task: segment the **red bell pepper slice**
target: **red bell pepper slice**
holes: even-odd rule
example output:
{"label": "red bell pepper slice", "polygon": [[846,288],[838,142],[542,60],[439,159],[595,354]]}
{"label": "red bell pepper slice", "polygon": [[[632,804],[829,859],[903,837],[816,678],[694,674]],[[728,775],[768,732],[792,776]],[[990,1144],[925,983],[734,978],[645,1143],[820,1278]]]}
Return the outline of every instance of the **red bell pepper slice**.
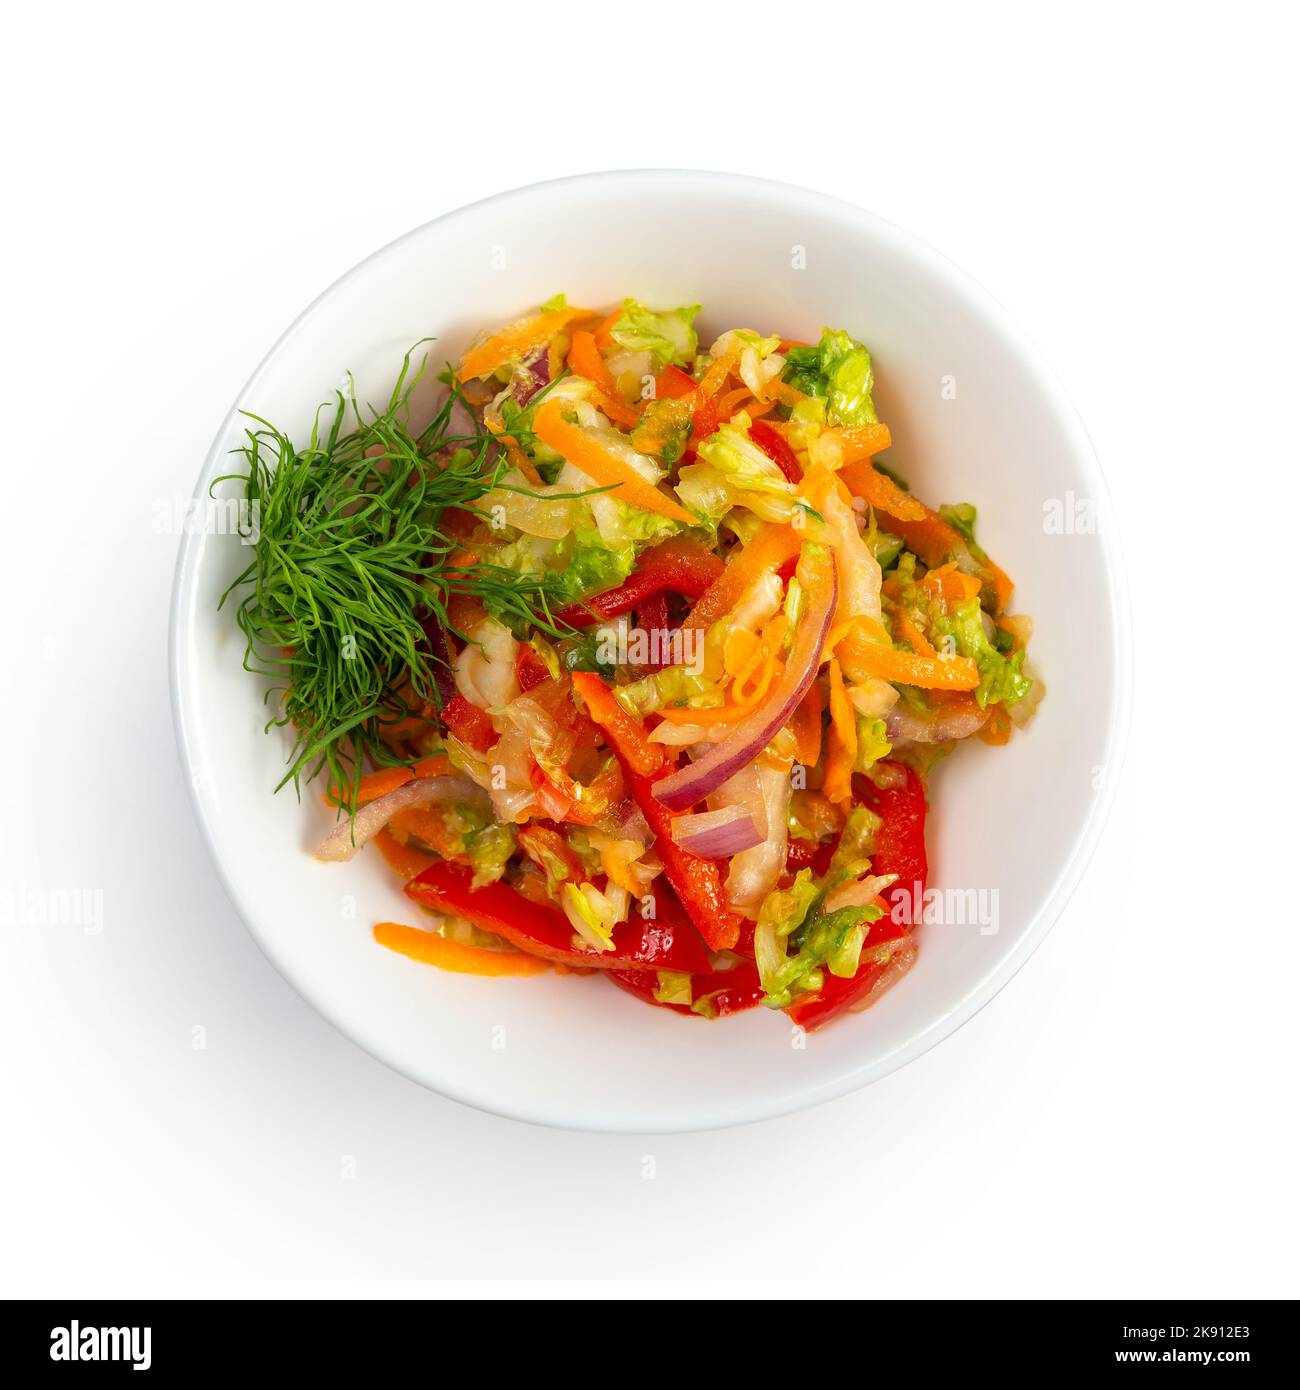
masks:
{"label": "red bell pepper slice", "polygon": [[[654,783],[675,770],[675,759],[666,758],[661,771],[648,775],[637,770],[644,753],[645,734],[611,697],[608,704],[615,706],[620,717],[614,717],[604,701],[588,702],[590,715],[600,725],[624,769],[626,785],[644,815],[655,838],[656,848],[669,883],[707,944],[714,950],[734,948],[740,934],[743,920],[727,908],[721,875],[715,862],[692,854],[679,847],[670,833],[674,815],[653,794]],[[580,673],[575,673],[575,684],[581,692],[591,688],[588,683],[578,684]]]}
{"label": "red bell pepper slice", "polygon": [[695,999],[708,998],[708,1014],[684,1005],[660,1001],[653,996],[658,980],[647,971],[609,971],[608,976],[613,983],[646,1003],[687,1015],[723,1017],[757,1006],[762,1001],[763,993],[756,966],[747,962],[730,970],[717,972],[708,977],[692,977],[692,992]]}
{"label": "red bell pepper slice", "polygon": [[633,610],[658,594],[670,592],[695,600],[714,582],[725,566],[723,560],[697,541],[684,537],[673,537],[643,552],[635,572],[621,585],[561,610],[556,620],[574,627],[583,628]]}
{"label": "red bell pepper slice", "polygon": [[692,395],[696,389],[697,383],[687,374],[677,367],[669,365],[657,376],[655,384],[655,397],[661,399],[681,398]]}
{"label": "red bell pepper slice", "polygon": [[623,990],[652,1006],[669,1009],[687,1016],[700,1017],[690,1007],[674,1003],[666,1003],[655,998],[653,993],[658,986],[657,978],[654,973],[643,970],[610,970],[605,973],[609,980]]}
{"label": "red bell pepper slice", "polygon": [[796,484],[802,480],[802,474],[797,457],[787,442],[767,421],[760,419],[752,422],[749,429],[749,435],[753,442],[777,465],[788,481]]}
{"label": "red bell pepper slice", "polygon": [[595,674],[587,672],[574,672],[572,677],[574,688],[586,703],[591,719],[604,730],[607,739],[630,769],[641,776],[650,776],[662,769],[665,755],[663,746],[650,741],[642,724],[619,704],[609,687]]}
{"label": "red bell pepper slice", "polygon": [[516,677],[522,694],[526,693],[549,678],[550,673],[545,663],[535,649],[527,643],[520,643],[516,658]]}
{"label": "red bell pepper slice", "polygon": [[498,736],[487,713],[457,693],[443,706],[441,717],[444,724],[453,735],[478,753],[485,753],[496,743]]}
{"label": "red bell pepper slice", "polygon": [[811,1032],[869,996],[888,963],[871,959],[872,948],[908,936],[908,925],[919,924],[928,872],[925,844],[926,801],[923,781],[913,769],[892,763],[884,765],[901,771],[905,779],[898,787],[880,788],[865,778],[854,778],[859,800],[881,817],[872,864],[873,872],[899,874],[899,880],[882,894],[891,911],[871,925],[863,949],[863,962],[855,976],[846,980],[826,973],[823,988],[814,996],[798,1000],[786,1011],[793,1021]]}
{"label": "red bell pepper slice", "polygon": [[[757,965],[750,961],[746,961],[727,971],[720,971],[708,979],[693,983],[693,992],[696,1004],[706,997],[711,1015],[719,1018],[755,1007],[762,1002],[765,992],[760,981]],[[717,981],[722,986],[717,989],[709,988]]]}
{"label": "red bell pepper slice", "polygon": [[919,899],[924,892],[928,874],[925,835],[927,807],[924,785],[916,770],[897,763],[881,764],[905,775],[905,781],[897,787],[879,788],[867,778],[854,778],[858,799],[882,818],[872,858],[873,872],[880,874],[898,874],[898,880],[884,895],[892,910],[898,906],[898,915],[911,925],[919,924],[922,903]]}
{"label": "red bell pepper slice", "polygon": [[408,883],[405,891],[417,902],[434,910],[464,917],[482,929],[497,934],[520,949],[548,960],[585,968],[706,973],[712,969],[710,957],[684,914],[673,912],[669,894],[658,897],[654,921],[633,916],[613,929],[613,951],[602,952],[573,946],[574,929],[562,910],[529,900],[503,881],[473,890],[471,870],[445,861],[430,867]]}

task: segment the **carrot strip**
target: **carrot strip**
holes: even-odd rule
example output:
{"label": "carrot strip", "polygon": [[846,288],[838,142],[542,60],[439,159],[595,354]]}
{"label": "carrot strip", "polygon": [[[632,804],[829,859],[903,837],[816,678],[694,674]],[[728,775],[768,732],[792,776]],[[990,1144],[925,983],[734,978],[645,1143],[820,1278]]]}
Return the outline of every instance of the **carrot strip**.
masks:
{"label": "carrot strip", "polygon": [[826,432],[821,438],[834,440],[839,446],[843,465],[852,464],[869,459],[873,455],[890,447],[891,439],[889,427],[880,421],[864,425],[840,427]]}
{"label": "carrot strip", "polygon": [[846,694],[840,662],[833,657],[828,664],[829,690],[829,706],[831,721],[840,740],[856,754],[857,734],[853,708]]}
{"label": "carrot strip", "polygon": [[437,856],[410,845],[402,843],[391,834],[387,828],[376,834],[372,842],[378,849],[388,864],[404,880],[410,880],[439,861]]}
{"label": "carrot strip", "polygon": [[588,316],[588,311],[571,308],[523,318],[507,325],[478,345],[470,349],[463,358],[457,373],[459,380],[477,379],[541,346],[571,322]]}
{"label": "carrot strip", "polygon": [[766,571],[777,569],[788,560],[798,555],[801,547],[801,537],[786,523],[765,523],[752,540],[740,553],[731,555],[722,573],[697,601],[683,624],[683,629],[703,628],[730,612]]}
{"label": "carrot strip", "polygon": [[[360,780],[357,792],[357,805],[374,800],[411,781],[414,775],[409,767],[389,767],[364,775]],[[341,790],[331,785],[325,799],[330,803],[336,805],[342,804],[350,789]]]}
{"label": "carrot strip", "polygon": [[465,862],[467,857],[460,837],[450,829],[439,812],[425,807],[414,807],[398,813],[389,823],[389,828],[395,836],[404,840],[413,837],[443,858]]}
{"label": "carrot strip", "polygon": [[608,417],[616,422],[630,427],[636,425],[640,419],[638,411],[620,397],[614,380],[600,354],[595,335],[588,331],[578,330],[573,333],[568,359],[570,370],[592,382],[597,388],[597,403]]}
{"label": "carrot strip", "polygon": [[456,771],[446,753],[439,752],[417,762],[413,766],[413,775],[418,778],[451,775]]}
{"label": "carrot strip", "polygon": [[622,314],[621,307],[601,321],[594,334],[596,344],[601,351],[606,351],[615,346],[615,341],[612,336],[612,330]]}
{"label": "carrot strip", "polygon": [[[750,710],[765,696],[777,671],[777,661],[773,652],[764,645],[752,658],[740,675],[733,680],[732,689],[733,700],[737,704]],[[758,677],[754,684],[749,684],[754,675]]]}
{"label": "carrot strip", "polygon": [[843,804],[852,800],[852,769],[857,751],[856,722],[844,688],[839,662],[833,658],[829,664],[829,703],[831,718],[827,738],[827,750],[824,764],[823,793],[834,803]]}
{"label": "carrot strip", "polygon": [[957,656],[924,656],[883,645],[849,637],[840,643],[836,653],[852,678],[879,677],[889,681],[930,689],[966,691],[976,689],[980,681],[979,671],[973,659]]}
{"label": "carrot strip", "polygon": [[621,706],[608,686],[595,673],[576,671],[572,677],[574,689],[582,696],[594,721],[614,735],[617,745],[634,771],[644,777],[652,776],[662,768],[664,759],[663,746],[649,741],[644,726]]}
{"label": "carrot strip", "polygon": [[981,587],[979,580],[958,570],[955,560],[929,571],[921,583],[931,596],[942,601],[951,610],[964,602],[979,596]]}
{"label": "carrot strip", "polygon": [[936,655],[936,650],[923,633],[913,622],[909,614],[900,608],[894,615],[895,626],[899,637],[910,645],[917,655],[929,657]]}
{"label": "carrot strip", "polygon": [[822,701],[818,685],[814,682],[809,688],[796,710],[792,724],[796,745],[795,760],[807,767],[814,767],[821,756],[822,730],[821,718],[822,712]]}
{"label": "carrot strip", "polygon": [[434,965],[451,972],[491,976],[534,975],[549,969],[547,962],[534,956],[516,951],[485,950],[447,939],[435,933],[392,922],[384,922],[374,925],[373,934],[377,943],[419,962]]}
{"label": "carrot strip", "polygon": [[846,463],[839,471],[839,475],[853,494],[864,499],[876,510],[903,521],[919,522],[927,519],[930,514],[927,507],[895,484],[890,478],[879,472],[867,461]]}
{"label": "carrot strip", "polygon": [[538,410],[534,425],[537,437],[568,460],[600,486],[616,487],[618,500],[643,509],[653,511],[689,526],[695,524],[695,518],[677,503],[643,478],[613,449],[585,430],[563,419],[564,402],[550,397]]}

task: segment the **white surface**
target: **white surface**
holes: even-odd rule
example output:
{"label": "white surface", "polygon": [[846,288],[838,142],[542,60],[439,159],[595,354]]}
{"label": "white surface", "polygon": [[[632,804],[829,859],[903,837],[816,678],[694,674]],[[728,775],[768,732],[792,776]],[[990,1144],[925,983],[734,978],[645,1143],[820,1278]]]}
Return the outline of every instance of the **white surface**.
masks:
{"label": "white surface", "polygon": [[[1294,1294],[1294,907],[1281,881],[1289,850],[1295,758],[1284,740],[1295,666],[1291,638],[1297,216],[1288,195],[1291,42],[1245,5],[1223,19],[1139,17],[1127,7],[1069,24],[1040,13],[883,12],[807,38],[794,65],[780,58],[789,9],[647,24],[546,15],[503,40],[415,8],[388,16],[228,8],[217,31],[176,32],[168,12],[73,17],[13,36],[22,56],[1,100],[16,140],[21,213],[7,220],[6,373],[10,386],[5,719],[16,744],[4,809],[6,899],[21,909],[4,928],[0,1192],[11,1291],[186,1290],[243,1278],[834,1278],[877,1294]],[[175,759],[166,698],[163,634],[176,536],[160,525],[184,500],[215,427],[264,347],[337,273],[408,227],[498,189],[585,168],[640,164],[719,166],[805,183],[865,205],[932,242],[992,289],[1035,339],[1074,397],[1105,465],[1124,534],[1134,598],[1138,685],[1129,761],[1107,837],[1075,899],[1030,965],[959,1036],[867,1091],[801,1115],[732,1131],[646,1140],[531,1129],[442,1101],[376,1063],[333,1031],[279,979],[233,916],[202,845]],[[34,923],[53,889],[101,890],[103,933]],[[343,56],[355,82],[345,99],[309,100],[313,77]],[[590,106],[547,86],[570,71],[594,75]],[[489,48],[499,97],[469,65]]]}
{"label": "white surface", "polygon": [[[765,1010],[705,1030],[635,1002],[597,978],[481,982],[422,968],[374,948],[370,924],[416,916],[376,854],[324,869],[308,855],[331,822],[314,793],[305,805],[268,794],[282,774],[288,738],[265,739],[262,686],[240,668],[245,639],[220,597],[247,566],[250,553],[229,527],[195,529],[183,546],[173,608],[174,690],[185,769],[230,897],[284,975],[341,1030],[410,1077],[496,1114],[589,1130],[663,1133],[745,1123],[837,1097],[903,1065],[965,1022],[1011,977],[1054,921],[1094,848],[1120,757],[1129,691],[1127,617],[1113,528],[1092,449],[1071,405],[1005,314],[948,262],[891,225],[825,196],[735,175],[638,172],[553,181],[489,199],[416,230],[364,262],[312,305],[260,367],[214,442],[197,491],[205,499],[244,438],[245,410],[304,439],[320,399],[354,365],[359,400],[386,400],[404,347],[435,335],[443,362],[454,359],[476,331],[512,319],[562,286],[575,303],[604,306],[629,293],[654,305],[705,301],[700,328],[706,344],[731,325],[758,326],[808,341],[829,321],[871,338],[879,408],[897,440],[888,457],[926,497],[973,500],[988,518],[980,537],[1017,581],[1020,604],[1036,621],[1035,668],[1052,693],[1024,735],[1002,750],[976,744],[930,780],[930,881],[934,888],[975,895],[925,928],[917,966],[870,1014],[808,1038]],[[1088,534],[1058,534],[1042,522],[1047,499],[1086,498]],[[582,254],[573,253],[572,228],[584,228]]]}

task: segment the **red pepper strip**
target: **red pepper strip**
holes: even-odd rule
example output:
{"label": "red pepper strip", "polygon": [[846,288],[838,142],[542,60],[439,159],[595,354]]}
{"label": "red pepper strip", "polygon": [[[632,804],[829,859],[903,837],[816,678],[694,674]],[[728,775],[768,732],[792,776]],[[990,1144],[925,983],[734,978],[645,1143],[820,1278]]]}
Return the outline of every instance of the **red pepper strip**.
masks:
{"label": "red pepper strip", "polygon": [[850,981],[827,975],[823,990],[814,997],[797,1002],[785,1011],[793,1022],[808,1031],[813,1031],[851,1007],[869,994],[886,967],[885,963],[867,960]]}
{"label": "red pepper strip", "polygon": [[865,778],[854,779],[859,800],[882,818],[872,858],[873,872],[877,874],[898,874],[898,881],[883,895],[893,911],[896,906],[901,920],[914,925],[919,924],[922,904],[919,898],[924,892],[928,874],[928,866],[925,843],[926,802],[924,784],[916,771],[901,764],[887,763],[881,765],[903,772],[907,780],[902,786],[882,789]]}
{"label": "red pepper strip", "polygon": [[687,374],[673,365],[665,367],[656,379],[655,386],[655,396],[660,399],[679,398],[692,395],[696,389],[697,383]]}
{"label": "red pepper strip", "polygon": [[635,774],[649,777],[663,768],[664,747],[650,741],[640,721],[626,712],[603,681],[591,672],[573,672],[573,687],[586,704],[592,720],[604,730],[607,738],[625,763]]}
{"label": "red pepper strip", "polygon": [[670,970],[685,973],[710,972],[711,960],[693,929],[684,920],[676,923],[671,912],[664,914],[662,900],[656,902],[657,918],[650,922],[635,916],[613,928],[613,950],[602,952],[573,946],[574,930],[567,917],[558,908],[531,901],[502,881],[473,890],[470,869],[446,862],[433,865],[407,884],[406,891],[415,901],[435,910],[464,917],[482,929],[497,934],[519,948],[539,957],[573,966],[626,970]]}
{"label": "red pepper strip", "polygon": [[926,809],[924,786],[917,772],[898,764],[886,764],[904,772],[906,780],[901,787],[882,789],[864,779],[854,779],[860,800],[882,818],[872,862],[873,873],[897,873],[900,880],[882,895],[891,908],[889,914],[872,924],[863,947],[864,961],[854,978],[845,980],[826,973],[824,986],[813,999],[799,1000],[786,1011],[793,1021],[811,1032],[865,998],[875,985],[886,964],[869,959],[871,948],[907,936],[907,924],[919,922],[928,869],[924,837]]}
{"label": "red pepper strip", "polygon": [[627,735],[622,721],[613,719],[606,723],[601,709],[589,703],[591,717],[601,725],[624,769],[627,786],[649,824],[667,879],[705,941],[714,950],[734,948],[740,934],[742,919],[727,908],[720,871],[714,862],[691,854],[678,846],[670,833],[674,816],[653,794],[654,783],[675,770],[674,760],[669,759],[658,773],[648,776],[637,772],[638,744]]}
{"label": "red pepper strip", "polygon": [[550,673],[546,665],[533,647],[526,643],[520,643],[516,659],[516,677],[522,693],[526,693],[549,678]]}
{"label": "red pepper strip", "polygon": [[657,632],[661,635],[657,642],[653,642],[645,666],[650,669],[657,669],[673,664],[668,644],[671,631],[667,595],[661,591],[638,606],[635,612],[635,625],[649,636]]}
{"label": "red pepper strip", "polygon": [[739,937],[742,919],[727,908],[721,875],[715,862],[691,854],[677,845],[670,832],[674,816],[653,794],[653,784],[674,770],[670,765],[652,778],[642,777],[625,764],[629,786],[656,839],[656,848],[668,879],[707,944],[714,950],[733,948]]}
{"label": "red pepper strip", "polygon": [[487,713],[457,693],[442,708],[441,717],[444,724],[453,735],[479,753],[486,753],[497,740],[498,736]]}
{"label": "red pepper strip", "polygon": [[700,543],[688,538],[676,537],[650,548],[642,556],[636,571],[622,585],[562,610],[557,616],[557,621],[581,628],[632,610],[656,595],[668,591],[696,600],[724,570],[724,562]]}
{"label": "red pepper strip", "polygon": [[[747,961],[730,970],[717,972],[711,979],[693,984],[695,1003],[707,998],[707,1007],[712,1017],[724,1017],[756,1006],[762,1002],[765,992],[760,982],[757,964]],[[719,990],[709,988],[715,982],[724,982]]]}
{"label": "red pepper strip", "polygon": [[801,481],[802,473],[796,455],[784,438],[767,422],[760,419],[752,422],[749,429],[749,437],[774,462],[789,481],[796,484]]}
{"label": "red pepper strip", "polygon": [[762,1000],[764,992],[759,981],[757,967],[747,962],[739,966],[704,978],[692,977],[692,991],[695,999],[708,999],[707,1012],[699,1011],[681,1004],[665,1003],[653,997],[658,981],[646,971],[610,971],[607,976],[613,983],[646,1003],[687,1015],[711,1017],[724,1017],[758,1005]]}
{"label": "red pepper strip", "polygon": [[609,970],[605,974],[610,981],[625,991],[646,1003],[656,1007],[669,1009],[687,1016],[700,1017],[689,1006],[672,1003],[665,1003],[654,998],[654,992],[658,985],[656,975],[644,970]]}

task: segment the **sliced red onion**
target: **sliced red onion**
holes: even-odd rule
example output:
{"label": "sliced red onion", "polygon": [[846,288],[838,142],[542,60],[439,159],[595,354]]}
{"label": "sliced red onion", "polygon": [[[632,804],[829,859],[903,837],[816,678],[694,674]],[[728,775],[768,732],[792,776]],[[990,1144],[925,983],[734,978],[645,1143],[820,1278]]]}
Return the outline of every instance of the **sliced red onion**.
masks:
{"label": "sliced red onion", "polygon": [[910,744],[935,744],[965,738],[977,731],[988,720],[990,712],[965,703],[955,708],[937,707],[923,715],[900,702],[885,717],[887,736],[894,747]]}
{"label": "sliced red onion", "polygon": [[714,859],[727,858],[762,843],[762,834],[751,813],[739,805],[713,811],[675,817],[670,827],[672,838],[683,849],[700,857]]}
{"label": "sliced red onion", "polygon": [[837,602],[838,586],[832,554],[824,550],[811,562],[822,571],[808,584],[810,606],[799,626],[786,669],[768,698],[738,724],[726,740],[712,747],[702,757],[658,782],[654,788],[654,797],[671,810],[682,811],[696,804],[763,751],[791,716],[816,676]]}
{"label": "sliced red onion", "polygon": [[512,393],[522,406],[526,406],[540,390],[550,382],[550,349],[547,343],[536,354],[521,364],[522,374],[516,377]]}
{"label": "sliced red onion", "polygon": [[462,802],[485,806],[489,804],[485,793],[466,777],[453,775],[414,779],[360,807],[354,818],[341,820],[315,850],[315,857],[324,861],[336,862],[349,860],[400,812],[415,807],[448,802]]}
{"label": "sliced red onion", "polygon": [[629,797],[615,808],[610,818],[613,826],[613,832],[617,838],[638,841],[645,845],[649,845],[655,837],[641,809],[633,798]]}

